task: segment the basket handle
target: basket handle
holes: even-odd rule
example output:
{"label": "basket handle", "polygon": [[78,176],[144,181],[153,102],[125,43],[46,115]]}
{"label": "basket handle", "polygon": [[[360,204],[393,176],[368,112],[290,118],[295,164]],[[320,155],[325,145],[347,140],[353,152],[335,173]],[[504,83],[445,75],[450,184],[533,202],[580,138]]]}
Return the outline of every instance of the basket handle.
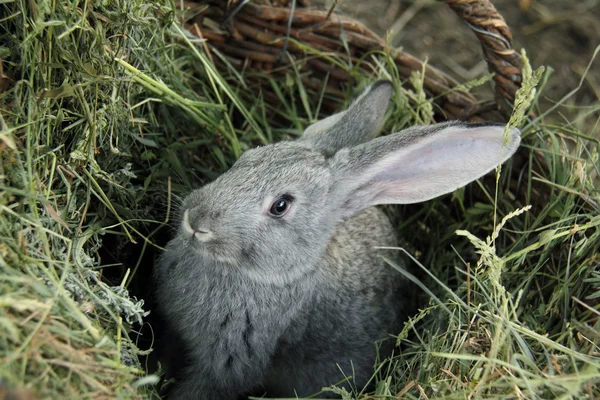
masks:
{"label": "basket handle", "polygon": [[521,85],[522,77],[521,73],[522,63],[521,57],[512,47],[512,34],[504,19],[489,0],[442,0],[471,28],[481,43],[489,71],[494,73],[495,88],[498,96],[512,106],[514,102],[516,92]]}

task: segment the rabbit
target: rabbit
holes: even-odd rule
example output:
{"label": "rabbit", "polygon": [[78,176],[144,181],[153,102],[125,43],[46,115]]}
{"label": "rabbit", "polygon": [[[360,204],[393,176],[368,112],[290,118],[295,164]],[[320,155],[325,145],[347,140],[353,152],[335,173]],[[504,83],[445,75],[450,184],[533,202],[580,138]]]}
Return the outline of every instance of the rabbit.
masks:
{"label": "rabbit", "polygon": [[[186,349],[177,356],[187,360],[187,368],[168,396],[173,399],[237,399],[249,394],[273,397],[308,396],[347,377],[349,386],[361,388],[370,380],[378,354],[375,341],[399,333],[414,295],[402,277],[382,256],[398,262],[396,252],[376,248],[397,246],[397,239],[389,219],[376,205],[422,202],[450,192],[480,177],[508,159],[520,145],[520,130],[511,128],[505,138],[505,126],[450,122],[414,127],[390,135],[373,138],[381,128],[394,86],[388,81],[378,81],[367,88],[347,109],[309,126],[300,138],[247,150],[228,171],[213,182],[192,192],[183,200],[181,221],[176,236],[168,243],[155,268],[159,309],[174,332],[179,335]],[[379,357],[387,357],[395,345],[380,349]]]}

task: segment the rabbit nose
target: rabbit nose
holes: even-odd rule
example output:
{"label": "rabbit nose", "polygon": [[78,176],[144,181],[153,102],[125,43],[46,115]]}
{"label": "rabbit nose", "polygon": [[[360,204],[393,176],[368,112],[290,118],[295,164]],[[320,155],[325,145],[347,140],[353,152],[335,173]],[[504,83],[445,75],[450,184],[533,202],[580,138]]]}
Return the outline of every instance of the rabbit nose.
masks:
{"label": "rabbit nose", "polygon": [[190,221],[189,210],[185,210],[182,221],[182,229],[189,237],[193,237],[197,240],[203,242],[208,240],[213,237],[213,233],[205,227],[201,226],[196,226],[196,223],[192,224]]}

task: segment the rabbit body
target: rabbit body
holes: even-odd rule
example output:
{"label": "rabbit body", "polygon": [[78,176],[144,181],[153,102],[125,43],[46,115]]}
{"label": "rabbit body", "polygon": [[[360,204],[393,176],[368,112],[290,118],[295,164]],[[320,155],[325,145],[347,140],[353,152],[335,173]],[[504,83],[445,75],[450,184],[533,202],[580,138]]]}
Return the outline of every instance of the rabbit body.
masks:
{"label": "rabbit body", "polygon": [[[190,193],[183,201],[180,229],[156,265],[157,302],[171,329],[182,339],[187,368],[169,397],[177,399],[236,399],[247,394],[274,396],[310,395],[349,376],[350,387],[362,389],[372,375],[378,352],[374,341],[398,333],[414,295],[384,257],[396,262],[396,252],[376,248],[397,245],[389,219],[374,205],[425,201],[458,188],[487,173],[515,152],[520,138],[518,129],[505,132],[504,127],[447,123],[415,128],[373,139],[380,128],[393,90],[389,82],[378,82],[367,89],[348,109],[309,126],[299,140],[273,144],[246,151],[230,170],[211,183]],[[388,357],[393,347],[393,339],[381,348],[381,357]]]}
{"label": "rabbit body", "polygon": [[399,298],[402,283],[399,274],[391,269],[375,246],[396,246],[396,239],[388,219],[380,210],[370,207],[339,225],[320,262],[302,278],[290,283],[264,283],[224,270],[222,266],[201,259],[186,245],[176,240],[170,243],[160,265],[167,270],[159,272],[159,279],[164,279],[165,284],[158,293],[161,304],[169,310],[169,319],[182,337],[190,363],[185,380],[175,387],[171,397],[178,399],[235,399],[241,395],[266,393],[270,396],[294,396],[294,390],[300,395],[310,395],[353,374],[351,381],[361,388],[372,374],[376,356],[375,340],[400,331],[403,305]]}

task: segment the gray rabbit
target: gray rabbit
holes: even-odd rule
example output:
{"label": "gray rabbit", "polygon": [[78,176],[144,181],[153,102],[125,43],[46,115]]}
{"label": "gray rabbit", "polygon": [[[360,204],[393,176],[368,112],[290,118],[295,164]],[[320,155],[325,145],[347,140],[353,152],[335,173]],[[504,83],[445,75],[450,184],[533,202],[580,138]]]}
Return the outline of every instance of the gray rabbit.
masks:
{"label": "gray rabbit", "polygon": [[[461,187],[504,163],[518,148],[521,133],[513,128],[505,139],[503,126],[473,125],[455,122],[418,127],[375,139],[394,89],[389,81],[379,81],[368,88],[344,111],[309,126],[300,139],[256,148],[245,152],[230,170],[211,183],[191,193],[183,202],[179,233],[171,240],[156,266],[158,304],[168,323],[184,342],[185,350],[179,357],[187,359],[189,365],[169,397],[177,399],[236,399],[250,393],[272,397],[310,395],[347,377],[359,389],[371,378],[377,354],[375,341],[399,332],[412,296],[400,275],[383,260],[382,255],[395,259],[397,252],[378,250],[375,246],[397,246],[396,238],[389,220],[375,205],[423,202]],[[393,340],[390,346],[380,349],[385,357],[393,347]]]}

